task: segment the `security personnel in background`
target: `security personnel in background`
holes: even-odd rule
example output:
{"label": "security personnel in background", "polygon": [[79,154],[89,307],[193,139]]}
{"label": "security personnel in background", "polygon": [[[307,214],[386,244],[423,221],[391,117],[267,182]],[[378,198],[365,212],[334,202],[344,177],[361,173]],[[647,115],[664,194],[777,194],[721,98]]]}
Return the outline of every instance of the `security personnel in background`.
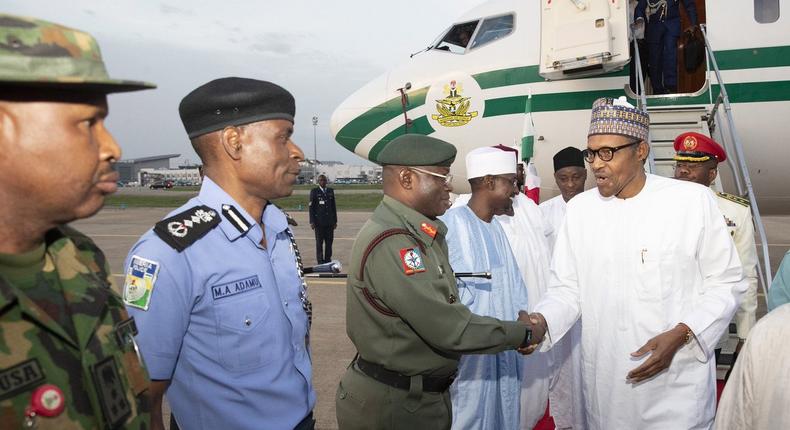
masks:
{"label": "security personnel in background", "polygon": [[312,411],[315,404],[308,339],[310,306],[301,274],[301,260],[284,213],[269,201],[291,195],[304,153],[291,140],[296,102],[289,92],[273,83],[245,78],[223,78],[206,83],[184,97],[178,110],[193,147],[203,163],[205,175],[199,195],[155,225],[134,245],[127,258],[123,300],[138,322],[140,347],[153,381],[153,429],[162,428],[161,403],[165,391],[179,427],[185,429],[313,429]]}
{"label": "security personnel in background", "polygon": [[646,20],[645,39],[647,44],[649,76],[654,94],[668,94],[677,92],[677,42],[681,32],[679,2],[682,1],[685,7],[692,26],[698,25],[695,0],[639,0],[636,7],[634,20],[636,26],[644,26]]}
{"label": "security personnel in background", "polygon": [[332,247],[334,232],[337,226],[337,213],[334,192],[332,188],[327,187],[327,177],[323,174],[318,176],[318,187],[312,189],[310,193],[309,212],[309,220],[311,228],[314,230],[316,242],[316,258],[318,264],[330,262],[332,257]]}
{"label": "security personnel in background", "polygon": [[[748,288],[735,315],[737,334],[742,343],[756,322],[757,298],[757,256],[751,210],[747,199],[721,192],[716,192],[716,200],[732,237],[742,264],[744,277],[748,282]],[[698,183],[709,187],[717,177],[717,164],[726,160],[726,154],[723,148],[709,137],[695,132],[688,132],[675,137],[674,146],[676,154],[675,178]],[[715,350],[717,360],[724,342],[729,337],[726,333]]]}
{"label": "security personnel in background", "polygon": [[150,420],[150,383],[145,369],[134,349],[135,322],[127,315],[120,297],[111,289],[109,266],[103,254],[93,241],[65,224],[91,216],[101,209],[106,196],[116,191],[118,176],[112,166],[121,156],[120,148],[104,125],[108,113],[107,94],[153,88],[153,84],[109,79],[96,42],[89,34],[48,22],[0,14],[0,232],[0,427],[7,429],[100,429],[109,428],[148,429]]}
{"label": "security personnel in background", "polygon": [[495,353],[510,349],[526,352],[534,349],[531,340],[532,331],[525,312],[512,316],[519,321],[503,321],[473,314],[458,299],[456,280],[448,259],[445,225],[436,218],[449,208],[450,177],[449,170],[457,151],[450,143],[422,135],[404,135],[389,142],[379,155],[378,162],[383,165],[384,199],[358,234],[352,250],[347,290],[347,332],[359,353],[341,380],[336,396],[337,417],[340,429],[450,429],[452,413],[448,389],[453,380],[461,354]]}

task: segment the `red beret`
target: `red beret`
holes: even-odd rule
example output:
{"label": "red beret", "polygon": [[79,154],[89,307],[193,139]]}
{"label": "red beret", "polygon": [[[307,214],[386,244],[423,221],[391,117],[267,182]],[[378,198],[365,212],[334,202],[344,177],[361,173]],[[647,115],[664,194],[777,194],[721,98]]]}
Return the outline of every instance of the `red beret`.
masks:
{"label": "red beret", "polygon": [[719,162],[725,161],[727,157],[723,148],[711,138],[702,134],[694,132],[687,132],[681,134],[674,139],[674,148],[677,154],[674,158],[677,161],[686,161],[699,162],[706,161],[713,157]]}

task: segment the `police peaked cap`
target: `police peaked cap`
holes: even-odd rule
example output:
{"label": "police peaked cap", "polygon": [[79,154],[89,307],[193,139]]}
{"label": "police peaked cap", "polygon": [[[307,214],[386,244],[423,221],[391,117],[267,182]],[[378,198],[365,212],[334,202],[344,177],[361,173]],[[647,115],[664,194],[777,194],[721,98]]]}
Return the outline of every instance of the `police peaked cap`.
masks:
{"label": "police peaked cap", "polygon": [[438,166],[449,167],[455,159],[457,151],[453,145],[440,139],[417,134],[407,134],[398,137],[388,142],[375,161],[381,165],[420,166]]}
{"label": "police peaked cap", "polygon": [[238,126],[266,120],[282,119],[294,122],[295,110],[295,101],[290,92],[271,82],[245,78],[227,77],[211,81],[195,89],[183,98],[179,106],[179,114],[190,139],[231,126]]}

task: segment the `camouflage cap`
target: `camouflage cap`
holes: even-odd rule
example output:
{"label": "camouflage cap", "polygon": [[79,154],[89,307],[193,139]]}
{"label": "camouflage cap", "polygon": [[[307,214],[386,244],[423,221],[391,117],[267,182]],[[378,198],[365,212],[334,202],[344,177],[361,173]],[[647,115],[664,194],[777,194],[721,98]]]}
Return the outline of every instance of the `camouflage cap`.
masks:
{"label": "camouflage cap", "polygon": [[154,88],[152,83],[112,79],[108,75],[96,40],[87,33],[45,21],[29,18],[0,14],[0,86],[27,87],[72,88],[107,93],[123,92]]}

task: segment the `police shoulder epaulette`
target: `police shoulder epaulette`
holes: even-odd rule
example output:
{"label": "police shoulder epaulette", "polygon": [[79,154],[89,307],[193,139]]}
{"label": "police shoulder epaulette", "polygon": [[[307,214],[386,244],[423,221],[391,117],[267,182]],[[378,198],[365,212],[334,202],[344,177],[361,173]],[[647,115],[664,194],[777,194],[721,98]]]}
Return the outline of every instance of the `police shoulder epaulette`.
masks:
{"label": "police shoulder epaulette", "polygon": [[165,219],[157,223],[154,228],[154,232],[165,242],[173,248],[180,252],[187,248],[201,238],[221,222],[216,211],[206,205],[201,205],[189,209],[185,211]]}
{"label": "police shoulder epaulette", "polygon": [[725,199],[742,205],[748,207],[750,206],[750,201],[747,199],[734,195],[726,193],[721,192],[717,192],[718,196]]}

